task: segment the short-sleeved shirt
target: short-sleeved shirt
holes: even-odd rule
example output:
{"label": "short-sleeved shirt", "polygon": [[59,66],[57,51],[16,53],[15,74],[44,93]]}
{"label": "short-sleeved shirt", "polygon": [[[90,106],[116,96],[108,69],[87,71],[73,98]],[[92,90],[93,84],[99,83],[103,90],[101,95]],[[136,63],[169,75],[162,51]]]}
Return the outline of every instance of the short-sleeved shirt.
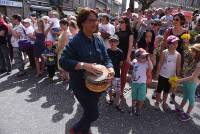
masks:
{"label": "short-sleeved shirt", "polygon": [[[34,30],[33,26],[29,26],[29,27],[24,29],[26,33],[26,35],[33,34],[35,30]],[[29,41],[33,44],[34,44],[34,40],[30,39],[32,38],[27,37]]]}
{"label": "short-sleeved shirt", "polygon": [[133,80],[133,83],[146,83],[147,79],[147,73],[146,75],[148,67],[148,63],[147,62],[143,63],[140,63],[136,60],[138,59],[134,59],[132,62],[133,68],[133,72],[132,76]]}
{"label": "short-sleeved shirt", "polygon": [[171,15],[166,15],[162,17],[161,16],[161,21],[166,21],[167,23],[168,24],[162,25],[160,29],[162,30],[166,30],[168,28],[172,26],[173,18],[173,16]]}
{"label": "short-sleeved shirt", "polygon": [[43,53],[43,55],[47,58],[46,65],[50,66],[55,65],[56,65],[56,57],[55,48],[52,47],[49,51],[49,49],[45,49]]}
{"label": "short-sleeved shirt", "polygon": [[19,47],[18,43],[20,39],[21,40],[25,40],[26,38],[25,32],[24,28],[22,24],[18,24],[20,25],[16,25],[13,30],[17,32],[18,33],[20,33],[20,38],[19,39],[14,37],[15,36],[12,36],[11,41],[13,47]]}
{"label": "short-sleeved shirt", "polygon": [[132,35],[133,35],[133,33],[128,31],[120,31],[115,33],[118,35],[119,39],[119,43],[118,47],[123,51],[124,55],[124,61],[126,58],[128,53],[129,43],[129,36]]}
{"label": "short-sleeved shirt", "polygon": [[116,78],[120,78],[120,62],[123,61],[124,57],[123,51],[119,49],[118,49],[114,51],[110,49],[107,50],[107,51],[110,58],[114,67],[115,75]]}

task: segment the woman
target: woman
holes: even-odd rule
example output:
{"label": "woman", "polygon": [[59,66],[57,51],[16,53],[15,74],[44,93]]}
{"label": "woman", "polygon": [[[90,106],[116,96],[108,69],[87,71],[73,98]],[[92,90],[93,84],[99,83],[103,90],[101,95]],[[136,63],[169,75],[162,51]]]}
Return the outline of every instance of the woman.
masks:
{"label": "woman", "polygon": [[[167,48],[167,42],[166,44],[167,40],[166,42],[168,36],[173,35],[177,36],[179,38],[177,50],[181,55],[181,68],[183,67],[184,61],[184,54],[183,39],[180,37],[184,34],[189,32],[183,27],[186,21],[186,20],[183,14],[182,13],[178,13],[173,16],[173,27],[168,29],[167,30],[164,34],[164,38],[162,48],[161,46],[161,51],[159,52],[161,52],[165,49]],[[176,95],[172,94],[170,103],[174,103],[175,99],[175,96]],[[182,74],[176,74],[179,76]],[[180,72],[182,72],[181,70]]]}
{"label": "woman", "polygon": [[[68,44],[69,40],[69,38],[71,35],[72,34],[68,32],[69,21],[68,23],[67,19],[62,19],[60,22],[61,32],[60,36],[58,38],[58,44],[56,52],[57,52],[57,56],[58,60],[60,59],[61,55],[63,52],[64,47]],[[62,82],[66,82],[68,80],[67,76],[68,76],[67,72],[62,69],[59,64],[59,61],[58,63],[58,69],[60,72],[60,78],[64,81]]]}
{"label": "woman", "polygon": [[[183,99],[178,110],[180,113],[181,111],[181,116],[180,120],[183,121],[187,121],[191,119],[191,118],[190,114],[194,106],[195,97],[195,93],[197,86],[200,82],[199,80],[200,72],[200,44],[195,44],[195,45],[191,47],[192,53],[192,57],[191,61],[187,61],[189,62],[184,64],[183,74],[184,78],[178,80],[177,83],[182,83],[183,85]],[[186,113],[183,112],[183,108],[187,102],[187,100],[189,101],[189,105]]]}
{"label": "woman", "polygon": [[142,48],[146,50],[147,52],[151,54],[151,59],[153,62],[154,64],[155,62],[155,60],[153,58],[154,49],[155,35],[153,30],[146,30],[143,34],[141,38],[137,43],[137,48]]}
{"label": "woman", "polygon": [[44,65],[44,60],[41,55],[42,55],[43,51],[45,50],[45,46],[44,44],[46,36],[45,33],[44,24],[43,20],[39,19],[37,23],[38,29],[34,32],[35,44],[33,48],[33,54],[35,59],[36,69],[37,72],[36,77],[40,76],[43,73],[45,64]]}
{"label": "woman", "polygon": [[122,16],[121,20],[119,21],[120,25],[120,29],[116,34],[118,35],[119,39],[119,47],[123,52],[125,56],[123,60],[123,64],[121,70],[121,93],[123,96],[123,92],[126,82],[126,76],[128,72],[130,66],[129,62],[130,64],[131,58],[130,59],[131,55],[131,54],[133,47],[133,43],[134,39],[133,38],[133,34],[131,30],[130,23],[129,19],[126,17]]}
{"label": "woman", "polygon": [[60,63],[61,67],[66,71],[68,71],[70,75],[70,83],[75,96],[80,103],[83,108],[84,112],[81,120],[70,129],[70,134],[78,134],[76,133],[86,134],[90,133],[90,127],[91,123],[95,121],[99,117],[98,106],[99,98],[102,93],[97,93],[89,91],[86,87],[84,77],[84,72],[88,72],[96,75],[100,72],[94,64],[94,63],[99,64],[105,65],[108,69],[109,73],[109,79],[113,78],[114,73],[111,61],[107,53],[103,40],[97,36],[93,34],[96,30],[98,23],[98,16],[94,10],[87,8],[82,8],[79,12],[77,19],[77,23],[80,30],[78,34],[73,38],[65,48],[62,55],[61,54]]}
{"label": "woman", "polygon": [[[183,43],[183,39],[181,39],[181,36],[186,33],[188,33],[188,31],[184,28],[183,27],[186,21],[184,15],[182,13],[178,13],[174,15],[173,18],[173,27],[168,29],[165,33],[164,36],[164,41],[161,52],[166,48],[167,48],[167,45],[166,40],[168,36],[173,35],[177,36],[179,39],[177,50],[181,55],[183,57],[184,50]],[[181,66],[182,65],[183,67],[184,58],[182,58]]]}
{"label": "woman", "polygon": [[35,59],[36,69],[37,72],[36,77],[41,76],[42,72],[43,74],[45,63],[44,65],[44,60],[42,56],[42,54],[45,49],[45,42],[46,36],[52,26],[52,23],[49,27],[45,32],[45,25],[43,20],[41,19],[39,19],[37,23],[37,25],[38,29],[34,32],[35,44],[33,47],[33,55]]}
{"label": "woman", "polygon": [[69,23],[69,29],[72,35],[70,38],[71,39],[72,38],[78,33],[79,29],[77,25],[77,22],[73,20],[72,19]]}

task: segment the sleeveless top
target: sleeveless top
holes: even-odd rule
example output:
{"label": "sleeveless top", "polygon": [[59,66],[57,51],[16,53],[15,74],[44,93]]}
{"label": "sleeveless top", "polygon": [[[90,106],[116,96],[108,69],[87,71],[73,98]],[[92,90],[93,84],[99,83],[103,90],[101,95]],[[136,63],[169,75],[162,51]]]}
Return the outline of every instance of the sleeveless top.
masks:
{"label": "sleeveless top", "polygon": [[163,77],[168,78],[172,76],[175,76],[176,74],[176,66],[177,58],[179,53],[178,53],[176,50],[174,54],[169,54],[169,53],[168,49],[167,49],[163,51],[164,57],[164,62],[162,66],[160,71],[160,75]]}

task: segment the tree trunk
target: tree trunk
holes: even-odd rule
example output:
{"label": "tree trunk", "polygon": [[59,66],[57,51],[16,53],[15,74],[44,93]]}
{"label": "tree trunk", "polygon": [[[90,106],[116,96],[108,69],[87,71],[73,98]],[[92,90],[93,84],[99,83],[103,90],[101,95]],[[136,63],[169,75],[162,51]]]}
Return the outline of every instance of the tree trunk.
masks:
{"label": "tree trunk", "polygon": [[131,12],[134,12],[134,0],[130,0],[129,7],[131,10]]}

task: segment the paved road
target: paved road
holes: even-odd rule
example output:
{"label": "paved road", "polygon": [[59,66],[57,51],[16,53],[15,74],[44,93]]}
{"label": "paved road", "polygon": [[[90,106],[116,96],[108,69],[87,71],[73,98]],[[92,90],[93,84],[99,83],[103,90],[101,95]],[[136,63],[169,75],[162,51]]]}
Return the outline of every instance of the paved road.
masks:
{"label": "paved road", "polygon": [[[11,75],[7,76],[3,75],[0,75],[0,102],[1,106],[0,111],[0,134],[64,134],[65,129],[69,129],[71,125],[75,123],[80,117],[82,113],[82,109],[70,91],[66,90],[62,83],[58,81],[55,76],[55,83],[50,84],[46,76],[39,78],[34,78],[34,70],[26,70],[28,71],[27,75],[21,78],[16,77],[17,70],[14,70]],[[150,103],[145,109],[142,116],[138,117],[134,116],[131,117],[128,113],[120,113],[115,110],[112,106],[108,106],[105,102],[105,97],[102,97],[99,106],[100,112],[101,114],[99,119],[93,124],[92,129],[93,134],[161,134],[200,134],[200,101],[195,102],[195,108],[192,114],[193,120],[189,122],[185,123],[180,122],[176,114],[172,112],[168,113],[164,113],[160,111],[156,111],[153,107],[154,102],[151,98],[152,90],[149,89],[148,96]],[[130,104],[130,93],[127,93],[126,97],[128,105]],[[180,102],[180,96],[176,99]]]}

